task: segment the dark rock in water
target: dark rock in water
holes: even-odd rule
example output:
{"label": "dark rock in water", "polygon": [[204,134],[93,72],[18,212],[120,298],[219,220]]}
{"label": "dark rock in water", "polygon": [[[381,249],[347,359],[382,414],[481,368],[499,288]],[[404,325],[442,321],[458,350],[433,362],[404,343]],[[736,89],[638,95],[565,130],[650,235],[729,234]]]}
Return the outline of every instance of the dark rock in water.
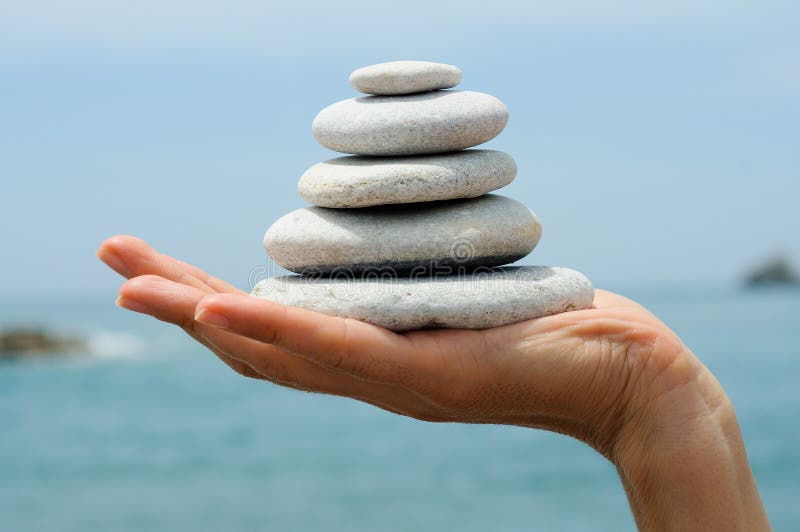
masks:
{"label": "dark rock in water", "polygon": [[788,259],[782,256],[778,256],[769,260],[748,274],[745,280],[746,285],[751,286],[784,285],[800,285],[800,276],[792,267]]}
{"label": "dark rock in water", "polygon": [[79,352],[87,350],[87,344],[83,339],[58,335],[36,327],[12,328],[0,331],[0,359],[45,355],[64,354]]}

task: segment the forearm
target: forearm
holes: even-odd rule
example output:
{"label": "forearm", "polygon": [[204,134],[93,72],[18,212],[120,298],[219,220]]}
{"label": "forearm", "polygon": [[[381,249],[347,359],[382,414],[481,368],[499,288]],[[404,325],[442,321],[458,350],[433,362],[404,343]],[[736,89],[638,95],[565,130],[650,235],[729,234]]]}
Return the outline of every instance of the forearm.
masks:
{"label": "forearm", "polygon": [[621,436],[615,450],[615,459],[638,526],[643,530],[743,530],[752,531],[769,530],[770,526],[748,462],[740,430],[731,404],[718,385],[718,391],[702,381],[713,378],[708,372],[700,377],[663,395],[643,409],[633,428]]}

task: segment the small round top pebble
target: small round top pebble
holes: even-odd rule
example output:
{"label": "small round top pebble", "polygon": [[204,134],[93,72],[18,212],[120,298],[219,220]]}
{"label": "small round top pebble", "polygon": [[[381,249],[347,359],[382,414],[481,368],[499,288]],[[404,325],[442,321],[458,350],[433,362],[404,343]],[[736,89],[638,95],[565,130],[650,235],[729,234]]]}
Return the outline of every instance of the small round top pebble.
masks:
{"label": "small round top pebble", "polygon": [[462,78],[462,73],[460,69],[452,65],[422,61],[394,61],[364,67],[356,70],[350,75],[349,80],[352,86],[357,90],[366,94],[381,95],[397,95],[410,94],[454,87],[459,84]]}

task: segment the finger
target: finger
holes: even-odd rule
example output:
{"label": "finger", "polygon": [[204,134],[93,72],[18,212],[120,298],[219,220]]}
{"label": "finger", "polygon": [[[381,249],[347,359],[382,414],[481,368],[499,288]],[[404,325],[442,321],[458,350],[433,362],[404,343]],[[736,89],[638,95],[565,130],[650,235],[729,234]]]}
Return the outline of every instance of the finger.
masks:
{"label": "finger", "polygon": [[126,281],[120,288],[117,305],[129,310],[150,315],[160,320],[183,327],[191,326],[191,313],[196,304],[207,292],[189,285],[174,282],[155,275],[142,275]]}
{"label": "finger", "polygon": [[300,308],[284,306],[273,302],[243,295],[217,294],[205,297],[197,306],[195,318],[199,322],[229,330],[283,348],[336,371],[347,373],[372,382],[403,383],[418,376],[441,375],[443,369],[437,365],[437,357],[429,356],[413,348],[408,338],[367,323],[351,319],[329,316]]}
{"label": "finger", "polygon": [[230,357],[236,362],[245,364],[264,379],[280,385],[308,392],[328,394],[347,397],[362,401],[392,412],[430,420],[436,417],[432,415],[430,403],[400,387],[386,384],[368,382],[349,375],[332,371],[306,359],[271,345],[224,330],[197,324],[198,330],[215,353]]}
{"label": "finger", "polygon": [[208,292],[212,291],[206,283],[196,276],[198,272],[193,269],[188,269],[169,258],[158,253],[144,241],[135,237],[122,235],[109,238],[102,243],[97,253],[98,257],[113,269],[125,277],[132,278],[144,275],[155,275],[197,288]]}
{"label": "finger", "polygon": [[[124,284],[120,290],[120,294],[116,302],[118,306],[137,312],[149,314],[158,319],[180,326],[192,337],[205,344],[203,340],[190,324],[188,317],[192,314],[197,302],[204,296],[206,292],[176,283],[172,286],[166,284],[166,280],[153,276],[140,276]],[[228,366],[241,375],[252,378],[265,378],[247,364],[206,345]]]}
{"label": "finger", "polygon": [[194,288],[154,276],[141,276],[126,282],[120,290],[119,304],[126,308],[151,315],[158,319],[179,325],[211,349],[227,364],[240,374],[264,379],[285,386],[307,391],[352,397],[394,412],[404,412],[415,417],[424,417],[427,404],[400,388],[387,385],[369,383],[344,374],[331,371],[319,365],[274,346],[224,330],[194,322],[193,318],[196,305],[206,294]]}
{"label": "finger", "polygon": [[98,257],[110,267],[125,277],[131,278],[143,275],[155,275],[209,292],[240,292],[236,288],[221,280],[213,277],[196,267],[163,254],[158,253],[144,241],[135,237],[122,235],[109,238],[100,246],[97,253]]}
{"label": "finger", "polygon": [[178,325],[213,349],[246,364],[266,377],[287,382],[287,378],[280,378],[283,373],[279,364],[274,364],[277,358],[279,363],[299,361],[303,365],[313,364],[304,359],[291,355],[280,348],[213,327],[197,323],[193,318],[197,304],[206,294],[198,289],[155,276],[140,276],[128,281],[122,285],[117,303],[124,308],[138,312],[148,314],[160,320]]}

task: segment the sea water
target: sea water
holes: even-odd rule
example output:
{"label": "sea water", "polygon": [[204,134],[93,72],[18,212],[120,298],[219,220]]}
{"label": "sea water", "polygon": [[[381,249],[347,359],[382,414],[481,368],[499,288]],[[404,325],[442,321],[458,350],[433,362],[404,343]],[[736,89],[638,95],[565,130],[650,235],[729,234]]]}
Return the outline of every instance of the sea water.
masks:
{"label": "sea water", "polygon": [[[44,323],[59,330],[88,334],[92,355],[85,358],[0,363],[0,531],[283,530],[622,530],[635,528],[615,468],[590,448],[567,437],[525,428],[424,423],[394,415],[352,400],[306,394],[239,377],[175,328],[114,308],[112,293],[106,301],[2,302],[0,323]],[[775,530],[790,530],[800,526],[800,316],[800,291],[748,291],[732,289],[708,290],[632,291],[633,295],[673,327],[721,381],[736,408],[756,478]]]}

